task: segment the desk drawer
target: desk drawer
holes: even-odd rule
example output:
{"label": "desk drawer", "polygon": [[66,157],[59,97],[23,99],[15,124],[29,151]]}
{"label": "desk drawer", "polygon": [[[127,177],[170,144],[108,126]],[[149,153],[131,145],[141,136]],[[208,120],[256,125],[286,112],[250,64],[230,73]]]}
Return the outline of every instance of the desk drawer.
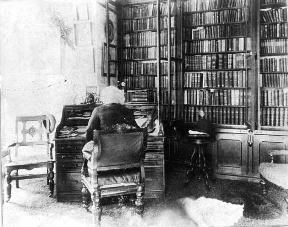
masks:
{"label": "desk drawer", "polygon": [[72,161],[71,162],[79,161],[81,162],[83,158],[82,153],[77,154],[73,153],[57,153],[56,156],[57,163],[58,162]]}
{"label": "desk drawer", "polygon": [[73,162],[71,161],[56,161],[56,164],[57,172],[66,171],[64,172],[68,171],[72,171],[79,172],[80,175],[80,171],[82,167],[83,163],[82,161]]}
{"label": "desk drawer", "polygon": [[69,144],[66,140],[65,142],[60,142],[56,143],[56,153],[81,153],[82,151],[82,149],[85,144],[83,141],[75,141],[71,142],[70,140]]}
{"label": "desk drawer", "polygon": [[163,167],[164,165],[164,153],[162,152],[148,152],[145,154],[144,165],[145,166],[158,166]]}
{"label": "desk drawer", "polygon": [[164,173],[164,169],[160,167],[147,167],[149,168],[145,168],[145,190],[148,191],[155,191],[153,190],[160,191],[164,191],[165,185]]}
{"label": "desk drawer", "polygon": [[81,179],[81,175],[79,170],[79,173],[57,173],[56,183],[57,189],[57,193],[60,192],[68,192],[70,193],[74,191],[77,192],[81,193],[82,186]]}

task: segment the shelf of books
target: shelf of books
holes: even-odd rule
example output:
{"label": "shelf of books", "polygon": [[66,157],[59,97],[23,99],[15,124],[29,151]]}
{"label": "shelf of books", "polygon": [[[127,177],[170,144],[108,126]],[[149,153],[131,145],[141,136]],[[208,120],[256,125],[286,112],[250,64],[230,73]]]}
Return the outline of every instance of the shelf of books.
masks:
{"label": "shelf of books", "polygon": [[288,31],[287,8],[287,0],[261,0],[260,3],[260,123],[261,129],[280,130],[288,130],[288,50],[287,52],[288,44]]}
{"label": "shelf of books", "polygon": [[[171,63],[171,59],[176,57],[176,38],[175,19],[176,15],[173,1],[169,1],[170,9],[169,13],[168,1],[160,1],[159,4],[155,0],[136,4],[130,3],[121,6],[121,17],[119,21],[119,28],[120,33],[119,38],[119,52],[118,56],[119,60],[119,77],[124,83],[125,81],[127,102],[140,102],[160,103],[161,118],[166,120],[168,111],[170,97],[168,93],[168,89],[171,79],[175,74],[175,64]],[[171,77],[167,76],[170,72]],[[159,51],[160,56],[157,55]],[[170,17],[170,22],[168,21]]]}
{"label": "shelf of books", "polygon": [[196,122],[198,119],[198,113],[200,109],[204,110],[207,116],[210,121],[221,127],[236,128],[245,128],[249,110],[247,96],[249,88],[248,79],[251,73],[251,68],[249,54],[251,50],[251,41],[250,22],[251,18],[250,11],[250,0],[236,0],[226,1],[204,0],[185,0],[183,3],[183,41],[184,63],[184,76],[183,80],[184,96],[184,118],[186,122]]}

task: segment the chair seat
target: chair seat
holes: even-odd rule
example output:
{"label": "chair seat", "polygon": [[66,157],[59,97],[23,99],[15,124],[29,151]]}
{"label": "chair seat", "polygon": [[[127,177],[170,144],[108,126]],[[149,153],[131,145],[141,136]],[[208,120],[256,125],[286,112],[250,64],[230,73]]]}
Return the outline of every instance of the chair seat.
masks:
{"label": "chair seat", "polygon": [[[130,170],[125,172],[117,170],[113,170],[111,171],[107,171],[99,173],[98,178],[98,185],[101,186],[105,185],[112,186],[110,185],[128,184],[128,185],[132,183],[132,184],[139,183],[140,181],[140,174],[139,170]],[[88,168],[89,176],[91,176],[90,168],[89,170]]]}
{"label": "chair seat", "polygon": [[25,160],[13,161],[5,164],[4,167],[13,167],[30,166],[39,166],[47,164],[47,162],[55,162],[55,160],[49,159],[36,159],[34,160]]}
{"label": "chair seat", "polygon": [[284,163],[261,163],[259,167],[259,173],[268,181],[272,183],[285,189],[288,189],[288,165]]}

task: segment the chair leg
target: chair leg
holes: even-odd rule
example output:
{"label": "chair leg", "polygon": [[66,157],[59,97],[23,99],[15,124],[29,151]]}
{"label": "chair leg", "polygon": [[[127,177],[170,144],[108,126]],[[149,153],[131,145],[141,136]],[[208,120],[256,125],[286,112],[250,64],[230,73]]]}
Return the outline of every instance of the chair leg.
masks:
{"label": "chair leg", "polygon": [[266,195],[267,193],[267,186],[265,180],[261,178],[260,183],[260,184],[262,195]]}
{"label": "chair leg", "polygon": [[[19,188],[19,180],[17,179],[15,180],[16,184],[16,188]],[[17,178],[18,174],[18,170],[17,168],[15,175]]]}
{"label": "chair leg", "polygon": [[83,208],[85,208],[88,212],[89,202],[89,192],[86,186],[84,185],[86,184],[82,184],[82,188],[81,192],[82,196],[82,204]]}
{"label": "chair leg", "polygon": [[54,170],[53,172],[54,167],[54,163],[48,163],[48,173],[49,185],[50,193],[49,197],[52,197],[54,193]]}
{"label": "chair leg", "polygon": [[95,189],[97,190],[92,193],[91,192],[92,208],[93,220],[93,224],[100,227],[101,225],[101,220],[102,208],[100,202],[100,191],[99,189]]}
{"label": "chair leg", "polygon": [[10,200],[11,196],[11,187],[12,189],[11,183],[12,181],[10,173],[11,175],[11,171],[6,171],[6,173],[5,180],[7,185],[6,186],[6,197],[7,195],[6,202],[8,202]]}
{"label": "chair leg", "polygon": [[137,209],[137,213],[141,215],[143,215],[144,208],[143,197],[144,191],[144,187],[143,185],[139,185],[137,189],[136,195],[136,199],[135,204]]}
{"label": "chair leg", "polygon": [[124,196],[119,196],[118,199],[118,205],[119,207],[123,207],[124,206],[124,202],[125,200]]}

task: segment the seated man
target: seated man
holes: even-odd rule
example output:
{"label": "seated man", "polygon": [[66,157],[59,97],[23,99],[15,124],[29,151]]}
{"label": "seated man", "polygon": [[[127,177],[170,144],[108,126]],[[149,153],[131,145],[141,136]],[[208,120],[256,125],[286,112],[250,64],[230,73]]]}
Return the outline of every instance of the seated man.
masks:
{"label": "seated man", "polygon": [[125,100],[124,92],[113,86],[108,86],[102,90],[100,95],[100,99],[103,103],[103,105],[96,107],[93,111],[87,127],[86,134],[86,138],[87,144],[82,148],[83,156],[86,158],[84,166],[91,158],[91,154],[93,150],[95,145],[93,141],[93,129],[100,130],[127,130],[135,128],[139,128],[134,118],[133,112],[129,109],[123,105]]}

